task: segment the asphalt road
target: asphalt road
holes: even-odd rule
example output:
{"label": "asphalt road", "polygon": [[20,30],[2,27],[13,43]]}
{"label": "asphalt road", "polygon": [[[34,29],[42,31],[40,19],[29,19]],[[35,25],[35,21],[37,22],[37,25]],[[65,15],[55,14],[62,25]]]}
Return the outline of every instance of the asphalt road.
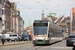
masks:
{"label": "asphalt road", "polygon": [[66,41],[64,40],[53,44],[45,45],[34,45],[31,43],[22,44],[14,45],[4,46],[0,46],[0,50],[72,50],[72,47],[66,47]]}

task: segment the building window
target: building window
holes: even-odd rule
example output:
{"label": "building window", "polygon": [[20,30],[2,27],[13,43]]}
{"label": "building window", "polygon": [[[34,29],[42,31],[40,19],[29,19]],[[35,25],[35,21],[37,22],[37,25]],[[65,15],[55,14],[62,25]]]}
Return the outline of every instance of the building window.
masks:
{"label": "building window", "polygon": [[3,12],[3,8],[2,11],[2,16],[4,13]]}

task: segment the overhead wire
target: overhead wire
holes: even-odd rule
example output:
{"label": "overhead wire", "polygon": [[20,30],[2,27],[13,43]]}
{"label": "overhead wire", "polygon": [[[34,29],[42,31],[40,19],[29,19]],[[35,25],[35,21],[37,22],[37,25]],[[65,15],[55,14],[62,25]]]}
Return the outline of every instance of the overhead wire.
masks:
{"label": "overhead wire", "polygon": [[45,9],[49,11],[51,11],[47,9],[49,8],[47,8],[41,4],[40,4],[39,0],[38,2],[34,0],[34,1],[38,3]]}
{"label": "overhead wire", "polygon": [[[31,11],[39,14],[40,13],[33,10],[30,8],[26,7],[18,2],[15,3],[17,3],[26,9],[32,10]],[[12,1],[14,0],[10,0]]]}
{"label": "overhead wire", "polygon": [[[49,12],[50,12],[49,8],[45,8],[49,10]],[[43,3],[42,1],[43,5],[47,6]]]}
{"label": "overhead wire", "polygon": [[25,8],[26,8],[34,12],[39,14],[40,13],[33,10],[30,8],[26,7],[18,2],[18,4]]}

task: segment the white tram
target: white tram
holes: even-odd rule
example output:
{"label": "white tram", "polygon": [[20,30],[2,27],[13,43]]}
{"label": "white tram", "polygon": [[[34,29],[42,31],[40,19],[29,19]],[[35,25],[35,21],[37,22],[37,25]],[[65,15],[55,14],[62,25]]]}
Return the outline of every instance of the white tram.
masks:
{"label": "white tram", "polygon": [[48,44],[53,43],[59,41],[63,39],[62,29],[63,28],[55,24],[50,22],[47,20],[35,20],[33,24],[33,44]]}

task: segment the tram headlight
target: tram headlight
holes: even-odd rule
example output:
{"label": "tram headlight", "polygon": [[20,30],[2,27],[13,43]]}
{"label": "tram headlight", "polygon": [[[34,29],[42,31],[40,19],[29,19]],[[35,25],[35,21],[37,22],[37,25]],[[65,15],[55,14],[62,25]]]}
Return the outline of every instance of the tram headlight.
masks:
{"label": "tram headlight", "polygon": [[35,37],[34,40],[37,40]]}
{"label": "tram headlight", "polygon": [[36,37],[35,40],[37,40]]}
{"label": "tram headlight", "polygon": [[45,40],[44,38],[43,40]]}
{"label": "tram headlight", "polygon": [[46,38],[42,39],[45,40],[46,40]]}

